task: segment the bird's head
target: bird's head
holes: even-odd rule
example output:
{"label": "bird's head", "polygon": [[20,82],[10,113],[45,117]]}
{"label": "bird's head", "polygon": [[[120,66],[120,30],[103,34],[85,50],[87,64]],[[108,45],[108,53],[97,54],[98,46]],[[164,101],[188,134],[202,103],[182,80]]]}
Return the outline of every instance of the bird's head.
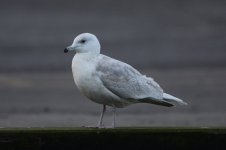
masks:
{"label": "bird's head", "polygon": [[77,53],[100,53],[100,44],[96,36],[92,34],[88,33],[83,33],[79,35],[74,39],[74,40],[71,46],[68,46],[68,47],[64,49],[65,54],[66,53],[70,51],[73,51]]}

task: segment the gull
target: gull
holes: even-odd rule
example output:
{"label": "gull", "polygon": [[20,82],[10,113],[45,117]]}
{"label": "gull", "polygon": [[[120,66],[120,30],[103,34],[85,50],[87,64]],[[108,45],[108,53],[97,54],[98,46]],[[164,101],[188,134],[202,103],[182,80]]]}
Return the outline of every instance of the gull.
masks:
{"label": "gull", "polygon": [[103,117],[106,110],[106,106],[109,106],[113,108],[113,117],[112,128],[115,128],[116,108],[122,108],[131,104],[142,103],[147,103],[154,104],[162,106],[170,107],[177,103],[183,105],[187,105],[187,103],[180,99],[169,94],[163,92],[162,88],[150,77],[143,75],[138,71],[130,65],[102,54],[100,54],[101,47],[99,41],[96,36],[90,33],[82,33],[75,38],[71,46],[66,47],[64,50],[65,53],[69,52],[74,52],[76,53],[72,61],[72,71],[74,80],[80,92],[84,94],[88,98],[93,101],[102,105],[103,105],[103,109],[101,113],[100,118],[97,125],[98,128],[103,128]]}

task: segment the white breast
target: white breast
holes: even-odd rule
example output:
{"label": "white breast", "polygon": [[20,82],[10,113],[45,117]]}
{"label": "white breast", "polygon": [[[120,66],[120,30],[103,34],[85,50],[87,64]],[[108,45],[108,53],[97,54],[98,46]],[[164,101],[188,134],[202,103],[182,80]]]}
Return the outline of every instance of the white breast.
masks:
{"label": "white breast", "polygon": [[89,87],[93,85],[94,84],[92,80],[92,74],[95,69],[95,67],[94,63],[92,63],[93,60],[88,59],[88,58],[81,54],[76,54],[73,59],[72,62],[72,71],[74,79],[75,82],[79,89],[81,89]]}
{"label": "white breast", "polygon": [[104,86],[99,78],[96,74],[95,72],[96,68],[96,63],[97,59],[92,56],[92,58],[91,59],[88,55],[80,54],[76,54],[73,59],[72,64],[72,69],[74,80],[79,90],[86,96],[90,99],[97,103],[109,105],[118,105],[118,102],[121,106],[122,104],[122,100],[117,96],[112,93],[107,89]]}

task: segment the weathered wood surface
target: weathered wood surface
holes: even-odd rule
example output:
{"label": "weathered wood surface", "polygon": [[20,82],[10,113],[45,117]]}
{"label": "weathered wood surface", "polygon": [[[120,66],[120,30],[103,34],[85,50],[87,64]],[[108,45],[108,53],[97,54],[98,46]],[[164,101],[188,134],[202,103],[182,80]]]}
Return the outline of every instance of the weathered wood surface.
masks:
{"label": "weathered wood surface", "polygon": [[53,150],[62,149],[116,149],[120,148],[135,149],[179,149],[213,149],[220,149],[226,146],[226,128],[127,128],[105,129],[70,128],[14,128],[16,129],[9,128],[4,129],[0,129],[0,149],[8,150],[9,149],[34,149],[32,150],[41,149],[55,149]]}

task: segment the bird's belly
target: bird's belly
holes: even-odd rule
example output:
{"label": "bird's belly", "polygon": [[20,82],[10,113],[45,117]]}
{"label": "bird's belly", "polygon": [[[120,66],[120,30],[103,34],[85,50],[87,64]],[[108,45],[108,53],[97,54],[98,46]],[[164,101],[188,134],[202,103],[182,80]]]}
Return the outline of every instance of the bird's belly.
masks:
{"label": "bird's belly", "polygon": [[77,75],[73,73],[74,79],[76,84],[78,88],[81,92],[82,93],[91,100],[97,103],[101,104],[110,105],[108,106],[122,107],[127,106],[129,103],[125,100],[123,100],[104,87],[104,86],[98,77],[90,73],[87,73],[81,76],[82,75]]}

